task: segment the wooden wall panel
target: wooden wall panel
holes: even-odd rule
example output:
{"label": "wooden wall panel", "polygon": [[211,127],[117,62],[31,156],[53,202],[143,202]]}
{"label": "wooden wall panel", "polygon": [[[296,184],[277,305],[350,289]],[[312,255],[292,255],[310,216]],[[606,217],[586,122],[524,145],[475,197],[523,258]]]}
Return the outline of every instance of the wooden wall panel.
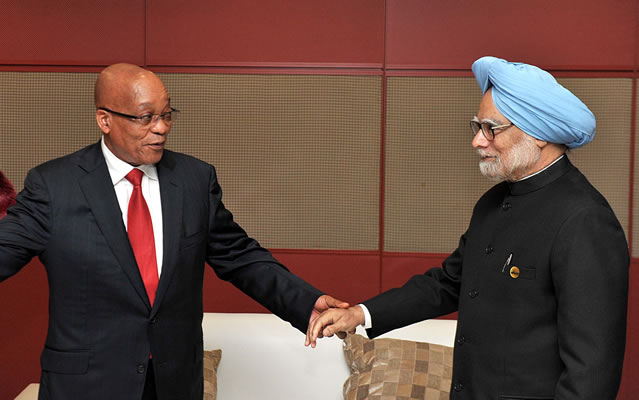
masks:
{"label": "wooden wall panel", "polygon": [[32,0],[5,0],[0,3],[0,64],[55,65],[78,66],[104,65],[124,61],[140,64],[144,64],[144,22],[145,0],[112,0],[107,2],[99,0],[64,0],[54,1]]}
{"label": "wooden wall panel", "polygon": [[97,75],[92,73],[11,72],[0,72],[0,151],[0,168],[11,181],[18,192],[23,188],[23,182],[29,169],[46,161],[69,153],[99,140],[101,133],[96,122],[93,89]]}
{"label": "wooden wall panel", "polygon": [[532,63],[546,68],[587,70],[612,69],[632,70],[635,61],[637,4],[636,0],[624,0],[606,1],[598,0],[566,1],[545,0],[533,1],[490,0],[478,2],[469,0],[452,1],[387,0],[387,68],[468,69],[474,60],[485,55],[492,55],[511,60]]}
{"label": "wooden wall panel", "polygon": [[249,0],[214,0],[210,1],[194,0],[180,1],[179,6],[172,0],[156,0],[148,10],[147,61],[149,65],[232,66],[260,65],[277,66],[310,66],[327,65],[381,67],[383,62],[384,0],[328,0],[319,2],[310,0],[293,1],[279,0],[264,2]]}
{"label": "wooden wall panel", "polygon": [[494,184],[480,174],[478,166],[479,159],[471,145],[473,136],[468,123],[475,114],[481,97],[481,92],[474,79],[465,77],[392,77],[387,79],[387,111],[385,176],[384,237],[384,250],[392,252],[411,252],[442,253],[451,252],[456,248],[459,236],[466,230],[474,204],[484,192]]}
{"label": "wooden wall panel", "polygon": [[193,155],[215,165],[224,193],[225,203],[242,226],[268,248],[352,250],[376,250],[378,246],[380,121],[381,101],[381,78],[376,76],[260,75],[235,74],[161,74],[171,94],[172,104],[183,111],[178,121],[174,124],[168,141],[170,149]]}

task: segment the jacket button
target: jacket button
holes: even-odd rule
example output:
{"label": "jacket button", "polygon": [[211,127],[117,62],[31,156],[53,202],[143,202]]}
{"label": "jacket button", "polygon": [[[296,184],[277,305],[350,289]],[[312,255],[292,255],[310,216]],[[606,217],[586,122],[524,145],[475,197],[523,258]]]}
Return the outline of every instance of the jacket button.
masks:
{"label": "jacket button", "polygon": [[146,369],[144,364],[141,364],[137,366],[137,372],[140,374],[144,374]]}
{"label": "jacket button", "polygon": [[490,254],[492,253],[494,249],[493,247],[489,245],[490,246],[486,247],[485,252],[486,254]]}
{"label": "jacket button", "polygon": [[453,386],[453,390],[457,392],[459,392],[463,390],[463,385],[461,383],[457,383]]}
{"label": "jacket button", "polygon": [[155,317],[150,320],[150,324],[153,325],[156,323],[156,317]]}
{"label": "jacket button", "polygon": [[471,298],[475,298],[479,295],[479,291],[477,289],[473,289],[469,292],[469,295]]}
{"label": "jacket button", "polygon": [[512,206],[511,207],[511,203],[507,202],[506,202],[502,204],[502,208],[504,211],[508,211]]}
{"label": "jacket button", "polygon": [[457,338],[457,344],[461,346],[462,345],[465,343],[465,337],[462,335]]}

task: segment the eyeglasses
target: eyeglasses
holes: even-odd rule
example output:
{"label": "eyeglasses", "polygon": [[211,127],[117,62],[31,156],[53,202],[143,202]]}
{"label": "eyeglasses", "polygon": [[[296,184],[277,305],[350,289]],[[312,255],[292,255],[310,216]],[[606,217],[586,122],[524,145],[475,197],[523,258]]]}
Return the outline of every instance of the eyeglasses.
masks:
{"label": "eyeglasses", "polygon": [[115,115],[132,120],[142,126],[148,126],[157,123],[158,119],[162,119],[166,124],[170,124],[176,119],[178,114],[180,111],[172,107],[171,107],[169,111],[159,114],[148,114],[140,116],[136,116],[123,113],[111,110],[105,107],[99,107],[100,110],[106,111]]}
{"label": "eyeglasses", "polygon": [[496,133],[494,131],[498,129],[503,130],[514,125],[512,123],[500,125],[495,125],[489,122],[482,122],[477,119],[475,116],[470,122],[470,126],[474,136],[480,129],[484,136],[488,141],[492,141],[494,138]]}

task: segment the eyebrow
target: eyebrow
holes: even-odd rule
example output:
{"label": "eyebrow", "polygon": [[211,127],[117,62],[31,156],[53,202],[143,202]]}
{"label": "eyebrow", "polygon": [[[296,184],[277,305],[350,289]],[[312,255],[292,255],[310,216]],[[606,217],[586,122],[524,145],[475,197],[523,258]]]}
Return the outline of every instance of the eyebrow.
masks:
{"label": "eyebrow", "polygon": [[476,115],[473,119],[481,123],[487,123],[491,124],[495,126],[502,125],[505,123],[497,121],[496,121],[492,119],[486,118],[480,120]]}
{"label": "eyebrow", "polygon": [[[153,104],[149,102],[144,102],[146,103],[141,103],[138,108],[141,109],[147,108],[148,107],[152,108],[153,106]],[[171,101],[170,97],[167,101],[167,103],[163,108],[163,109],[170,108],[171,106]]]}

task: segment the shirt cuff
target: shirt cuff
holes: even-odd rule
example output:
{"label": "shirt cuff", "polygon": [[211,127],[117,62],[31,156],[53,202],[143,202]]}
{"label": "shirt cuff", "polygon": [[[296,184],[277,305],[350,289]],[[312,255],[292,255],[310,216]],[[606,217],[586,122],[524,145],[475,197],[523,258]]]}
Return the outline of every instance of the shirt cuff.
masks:
{"label": "shirt cuff", "polygon": [[369,311],[366,306],[362,304],[358,304],[361,308],[363,312],[365,317],[365,322],[361,325],[365,328],[363,329],[368,329],[372,328],[372,319]]}

